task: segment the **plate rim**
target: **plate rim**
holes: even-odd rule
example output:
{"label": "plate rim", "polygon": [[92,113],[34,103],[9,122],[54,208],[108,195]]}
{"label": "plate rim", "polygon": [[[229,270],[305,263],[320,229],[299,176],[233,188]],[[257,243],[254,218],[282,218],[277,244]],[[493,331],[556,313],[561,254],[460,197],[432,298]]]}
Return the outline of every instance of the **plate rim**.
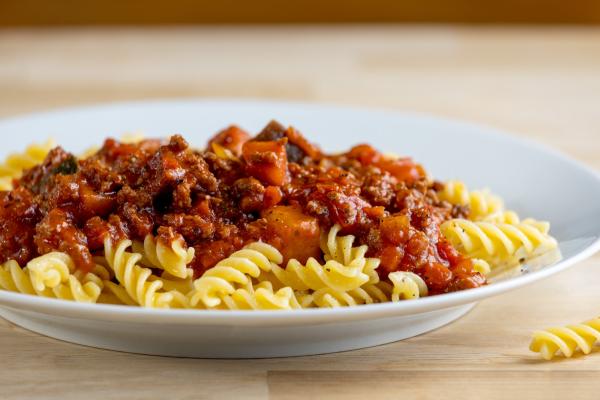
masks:
{"label": "plate rim", "polygon": [[[309,323],[328,323],[404,316],[439,311],[475,302],[520,288],[558,273],[590,257],[600,250],[600,236],[580,252],[555,264],[530,273],[474,289],[396,303],[385,303],[330,309],[307,309],[287,311],[257,311],[154,309],[116,305],[78,303],[70,301],[47,298],[0,290],[0,306],[18,310],[57,315],[72,318],[102,320],[116,322],[194,324],[260,326],[287,325],[299,325]],[[540,151],[569,164],[600,183],[600,172],[548,145],[526,138],[517,137],[510,132],[486,124],[441,116],[425,112],[339,104],[259,98],[221,98],[201,97],[197,98],[171,98],[110,102],[58,108],[18,115],[0,119],[0,126],[23,123],[31,120],[47,118],[59,114],[105,111],[115,108],[187,104],[226,106],[246,106],[255,105],[285,107],[298,107],[321,110],[325,109],[422,120],[474,130],[486,135],[540,152]]]}

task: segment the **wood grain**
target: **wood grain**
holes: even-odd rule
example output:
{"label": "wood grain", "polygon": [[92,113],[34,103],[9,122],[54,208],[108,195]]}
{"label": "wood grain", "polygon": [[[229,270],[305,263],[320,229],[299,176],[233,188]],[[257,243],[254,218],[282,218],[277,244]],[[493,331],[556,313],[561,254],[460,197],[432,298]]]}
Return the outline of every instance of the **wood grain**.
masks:
{"label": "wood grain", "polygon": [[[553,146],[594,167],[600,169],[600,29],[505,29],[432,27],[403,27],[299,28],[213,28],[165,30],[17,30],[0,32],[0,116],[9,116],[63,106],[157,97],[230,96],[295,99],[414,110],[486,123]],[[457,323],[420,337],[381,347],[340,354],[278,360],[225,361],[172,359],[116,353],[71,345],[42,337],[0,321],[1,399],[49,398],[54,399],[109,398],[113,399],[312,398],[347,398],[490,399],[510,398],[547,399],[570,396],[577,399],[595,399],[599,390],[600,354],[546,364],[527,350],[531,330],[584,320],[600,314],[600,256],[596,256],[546,281],[485,301]]]}

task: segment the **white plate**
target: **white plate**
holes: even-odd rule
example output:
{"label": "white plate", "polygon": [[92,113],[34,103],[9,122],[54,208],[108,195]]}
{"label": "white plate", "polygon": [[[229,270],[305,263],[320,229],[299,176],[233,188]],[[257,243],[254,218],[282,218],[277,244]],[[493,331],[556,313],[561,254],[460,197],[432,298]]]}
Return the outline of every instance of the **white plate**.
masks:
{"label": "white plate", "polygon": [[86,305],[0,291],[0,316],[28,329],[67,341],[91,346],[137,353],[193,357],[243,358],[250,357],[274,357],[336,352],[389,343],[429,331],[452,321],[466,313],[477,301],[512,290],[554,274],[593,254],[600,246],[600,179],[596,173],[550,149],[499,133],[489,128],[425,116],[297,103],[225,100],[169,101],[133,103],[74,109],[33,115],[0,122],[3,154],[20,149],[28,143],[52,136],[67,149],[78,152],[110,135],[117,136],[124,132],[141,131],[148,136],[181,133],[194,144],[203,145],[209,136],[232,122],[256,133],[272,118],[295,126],[328,151],[343,150],[356,143],[369,142],[383,150],[412,156],[438,179],[461,178],[473,187],[490,187],[506,199],[508,206],[524,215],[552,221],[552,235],[558,239],[563,258],[560,262],[537,271],[472,290],[398,303],[381,304],[342,309],[316,309],[287,312],[213,312],[186,310],[156,310],[105,305]]}

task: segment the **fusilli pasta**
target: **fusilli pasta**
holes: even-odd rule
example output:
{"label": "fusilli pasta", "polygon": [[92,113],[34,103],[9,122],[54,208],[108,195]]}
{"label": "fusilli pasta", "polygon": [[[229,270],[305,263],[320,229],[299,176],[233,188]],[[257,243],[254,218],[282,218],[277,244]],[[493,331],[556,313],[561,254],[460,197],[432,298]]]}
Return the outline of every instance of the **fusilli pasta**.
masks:
{"label": "fusilli pasta", "polygon": [[366,258],[365,256],[369,248],[365,245],[353,247],[355,237],[351,235],[343,236],[338,235],[341,229],[340,225],[336,224],[329,230],[327,234],[322,234],[320,242],[321,249],[324,254],[325,261],[333,260],[345,266],[356,265],[364,262],[362,272],[369,276],[369,283],[376,284],[379,280],[379,276],[376,270],[379,266],[381,260],[374,258]]}
{"label": "fusilli pasta", "polygon": [[29,262],[25,268],[21,268],[16,261],[9,261],[0,267],[0,287],[5,290],[46,297],[89,303],[96,303],[103,289],[102,279],[90,272],[84,276],[84,280],[80,281],[76,275],[70,273],[70,267],[74,264],[67,254],[54,252],[39,257]]}
{"label": "fusilli pasta", "polygon": [[43,162],[46,156],[55,145],[54,140],[49,140],[42,144],[33,144],[27,147],[23,153],[14,153],[9,155],[0,166],[0,190],[12,190],[12,179],[16,179],[20,178],[25,170],[33,167]]}
{"label": "fusilli pasta", "polygon": [[572,357],[578,348],[583,354],[589,354],[592,350],[594,345],[600,341],[600,317],[577,325],[572,325],[565,327],[557,327],[535,332],[533,338],[530,348],[532,351],[540,353],[543,358],[547,360],[553,359],[557,353],[561,353],[568,358]]}
{"label": "fusilli pasta", "polygon": [[194,289],[191,295],[191,304],[195,306],[202,303],[209,308],[213,308],[219,306],[223,301],[224,297],[233,295],[237,288],[244,287],[251,283],[251,278],[258,278],[262,272],[267,272],[271,271],[275,265],[283,261],[282,255],[273,247],[265,243],[259,242],[248,245],[243,249],[234,253],[229,257],[221,261],[214,267],[205,272],[201,278],[197,279],[194,283]]}
{"label": "fusilli pasta", "polygon": [[370,281],[369,276],[363,272],[365,265],[365,260],[358,260],[350,265],[344,265],[334,260],[330,260],[323,264],[319,263],[315,258],[309,258],[305,264],[300,263],[299,261],[294,259],[290,260],[285,268],[275,264],[272,267],[272,273],[284,286],[288,286],[296,290],[317,290],[325,288],[330,288],[340,291],[347,291],[359,288]]}
{"label": "fusilli pasta", "polygon": [[[114,272],[116,278],[120,283],[131,300],[144,307],[169,308],[173,299],[173,294],[161,291],[163,284],[160,280],[151,281],[150,278],[152,274],[151,270],[138,265],[142,257],[139,253],[131,253],[126,251],[133,243],[129,240],[122,240],[115,247],[110,238],[106,238],[104,243],[106,260]],[[114,287],[116,285],[110,285],[111,290],[122,301],[127,304],[121,290]]]}
{"label": "fusilli pasta", "polygon": [[393,289],[391,299],[395,302],[402,300],[410,300],[428,296],[428,288],[424,280],[419,276],[411,272],[406,272],[402,271],[400,272],[396,272],[389,274],[389,279],[393,284]]}
{"label": "fusilli pasta", "polygon": [[473,267],[476,272],[478,272],[483,275],[488,275],[491,271],[491,267],[489,263],[484,260],[480,259],[473,259]]}
{"label": "fusilli pasta", "polygon": [[536,255],[542,254],[556,247],[556,241],[547,234],[548,225],[544,223],[525,221],[517,225],[504,223],[478,222],[469,221],[464,219],[455,219],[441,224],[441,230],[443,234],[458,250],[472,258],[479,258],[494,264],[509,264],[518,262]]}
{"label": "fusilli pasta", "polygon": [[[275,292],[270,282],[262,282],[255,285],[249,283],[243,288],[236,289],[232,294],[222,297],[222,306],[231,310],[288,310],[302,308],[292,289],[287,286]],[[191,305],[194,306],[194,300]]]}
{"label": "fusilli pasta", "polygon": [[440,199],[455,205],[465,206],[469,206],[470,210],[469,220],[480,220],[503,211],[504,207],[503,202],[499,197],[494,195],[487,190],[481,190],[469,191],[465,183],[454,180],[446,182],[442,191],[438,193]]}
{"label": "fusilli pasta", "polygon": [[238,157],[235,156],[232,151],[214,142],[211,144],[212,150],[219,158],[226,160],[239,161]]}
{"label": "fusilli pasta", "polygon": [[191,247],[186,249],[185,241],[181,237],[173,241],[170,246],[167,246],[157,239],[152,235],[147,235],[143,244],[138,242],[133,242],[133,251],[142,255],[142,263],[148,266],[164,270],[174,277],[183,279],[187,277],[189,273],[187,266],[194,258],[194,248]]}
{"label": "fusilli pasta", "polygon": [[314,305],[318,307],[327,307],[334,308],[339,307],[354,306],[364,304],[382,303],[390,301],[390,295],[393,287],[386,282],[380,282],[377,284],[367,284],[359,288],[344,292],[330,288],[325,288],[315,291],[312,296]]}

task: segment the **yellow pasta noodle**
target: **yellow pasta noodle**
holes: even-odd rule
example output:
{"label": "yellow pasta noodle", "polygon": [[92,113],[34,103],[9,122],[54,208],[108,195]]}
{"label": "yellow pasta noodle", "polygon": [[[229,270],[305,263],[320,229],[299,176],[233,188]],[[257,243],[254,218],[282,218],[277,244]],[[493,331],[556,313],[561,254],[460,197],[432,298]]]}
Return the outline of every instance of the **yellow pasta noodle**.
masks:
{"label": "yellow pasta noodle", "polygon": [[235,156],[232,151],[218,144],[213,142],[211,145],[212,151],[220,158],[226,160],[239,161],[238,157]]}
{"label": "yellow pasta noodle", "polygon": [[33,287],[37,292],[41,292],[47,287],[53,288],[66,281],[75,269],[75,266],[70,256],[65,253],[57,252],[52,252],[31,260],[27,265]]}
{"label": "yellow pasta noodle", "polygon": [[229,257],[221,261],[214,267],[205,272],[201,278],[197,279],[194,283],[194,290],[191,296],[191,302],[194,306],[201,303],[210,308],[216,307],[221,304],[224,297],[232,295],[241,286],[245,286],[251,283],[251,278],[258,278],[262,272],[270,272],[276,264],[282,262],[283,258],[281,254],[273,247],[265,243],[259,242],[248,245],[243,249],[234,253]]}
{"label": "yellow pasta noodle", "polygon": [[469,220],[480,220],[503,211],[504,207],[502,199],[494,195],[487,190],[479,190],[469,191],[465,183],[454,180],[446,182],[442,191],[438,194],[440,199],[448,202],[454,205],[469,206],[470,210]]}
{"label": "yellow pasta noodle", "polygon": [[152,275],[149,280],[160,280],[163,284],[163,289],[166,291],[175,291],[180,292],[186,295],[192,291],[194,287],[193,273],[193,269],[188,269],[187,274],[185,278],[178,278],[171,275],[166,271],[162,273],[160,277]]}
{"label": "yellow pasta noodle", "polygon": [[288,287],[283,288],[275,292],[272,285],[268,282],[262,282],[256,285],[247,284],[245,288],[236,289],[232,294],[222,298],[223,304],[227,309],[234,310],[288,310],[302,308],[292,289]]}
{"label": "yellow pasta noodle", "polygon": [[46,297],[89,303],[97,302],[103,287],[101,279],[92,273],[83,275],[84,280],[80,281],[75,274],[70,274],[70,268],[73,264],[69,256],[63,253],[54,252],[39,257],[29,262],[25,268],[21,268],[16,261],[9,261],[0,267],[0,287],[5,290]]}
{"label": "yellow pasta noodle", "polygon": [[401,300],[410,300],[428,296],[428,288],[424,280],[419,276],[411,272],[400,271],[389,274],[389,279],[393,284],[392,301],[397,302]]}
{"label": "yellow pasta noodle", "polygon": [[504,223],[508,224],[517,225],[521,223],[520,218],[516,212],[512,211],[503,211],[490,215],[484,219],[485,222],[496,223]]}
{"label": "yellow pasta noodle", "polygon": [[462,219],[455,219],[441,224],[441,230],[444,236],[462,253],[473,258],[479,258],[494,264],[506,264],[517,263],[521,260],[547,252],[557,246],[556,240],[547,234],[549,224],[530,221],[524,221],[518,225],[514,225],[505,223],[475,222]]}
{"label": "yellow pasta noodle", "polygon": [[147,266],[163,269],[174,277],[183,279],[187,277],[189,273],[187,266],[194,258],[194,248],[187,248],[184,240],[180,237],[172,242],[170,246],[167,246],[157,239],[152,235],[147,235],[143,243],[133,242],[133,252],[142,254],[142,258],[141,262]]}
{"label": "yellow pasta noodle", "polygon": [[326,261],[334,260],[343,265],[356,265],[364,260],[363,272],[369,276],[369,282],[373,284],[379,282],[379,276],[376,270],[379,266],[381,260],[374,258],[366,258],[365,256],[369,248],[365,245],[353,247],[355,237],[351,235],[343,236],[338,235],[341,229],[340,225],[336,224],[327,233],[321,235],[320,245]]}
{"label": "yellow pasta noodle", "polygon": [[272,267],[272,274],[285,286],[291,287],[295,290],[317,290],[325,288],[331,288],[340,291],[347,291],[359,288],[370,281],[369,276],[363,272],[365,268],[366,261],[364,259],[355,261],[352,265],[344,265],[334,260],[330,260],[323,264],[319,263],[315,258],[309,258],[305,265],[294,259],[290,260],[285,268],[275,264]]}
{"label": "yellow pasta noodle", "polygon": [[594,345],[600,342],[600,317],[580,324],[563,327],[556,327],[534,333],[530,348],[532,351],[540,353],[543,358],[547,360],[553,359],[558,353],[562,353],[565,357],[570,358],[578,350],[585,354],[589,354],[593,349]]}
{"label": "yellow pasta noodle", "polygon": [[41,144],[33,144],[27,147],[23,153],[14,153],[9,155],[0,166],[0,190],[12,190],[12,179],[17,179],[21,177],[24,171],[42,163],[47,155],[54,146],[55,148],[55,143],[53,139]]}
{"label": "yellow pasta noodle", "polygon": [[348,291],[341,291],[330,288],[325,288],[315,291],[312,296],[314,304],[318,307],[328,307],[333,308],[359,305],[364,304],[382,303],[390,301],[390,294],[393,288],[386,282],[380,282],[377,284],[367,284],[359,288]]}
{"label": "yellow pasta noodle", "polygon": [[117,302],[121,304],[132,306],[138,306],[139,304],[129,295],[124,287],[118,284],[111,281],[108,281],[104,283],[107,289],[107,293],[104,297],[110,299],[110,302]]}
{"label": "yellow pasta noodle", "polygon": [[[152,274],[151,270],[138,265],[142,257],[139,253],[131,253],[126,251],[133,243],[129,240],[122,240],[114,247],[111,239],[107,237],[104,243],[106,260],[114,272],[117,279],[123,287],[130,298],[137,304],[145,307],[158,308],[169,308],[173,299],[173,294],[162,291],[163,283],[159,280],[150,281],[150,278]],[[114,294],[119,296],[118,291],[111,285]],[[122,301],[125,299],[119,297]]]}
{"label": "yellow pasta noodle", "polygon": [[90,281],[83,284],[72,275],[68,279],[68,284],[61,284],[53,289],[54,294],[57,298],[67,300],[73,300],[77,302],[91,303],[95,303],[97,302],[102,291],[102,287],[95,282]]}
{"label": "yellow pasta noodle", "polygon": [[491,272],[491,268],[490,264],[486,261],[481,259],[473,259],[473,269],[481,274],[485,276],[489,274]]}

